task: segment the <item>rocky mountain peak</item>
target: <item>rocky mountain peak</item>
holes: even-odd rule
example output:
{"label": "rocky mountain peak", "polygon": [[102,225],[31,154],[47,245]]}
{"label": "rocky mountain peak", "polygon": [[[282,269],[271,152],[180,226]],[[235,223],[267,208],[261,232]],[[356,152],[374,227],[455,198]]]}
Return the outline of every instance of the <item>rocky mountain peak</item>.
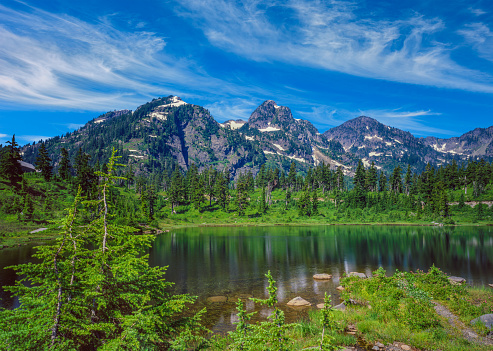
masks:
{"label": "rocky mountain peak", "polygon": [[289,124],[296,123],[289,108],[282,106],[278,106],[275,102],[271,100],[267,100],[258,107],[251,115],[248,121],[249,128],[254,128],[263,131],[279,130],[288,128]]}

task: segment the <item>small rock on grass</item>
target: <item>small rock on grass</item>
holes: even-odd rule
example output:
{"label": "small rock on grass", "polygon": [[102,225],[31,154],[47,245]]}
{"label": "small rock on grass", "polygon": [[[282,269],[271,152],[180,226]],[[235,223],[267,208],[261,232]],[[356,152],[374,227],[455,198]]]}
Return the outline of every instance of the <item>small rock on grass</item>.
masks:
{"label": "small rock on grass", "polygon": [[456,285],[460,285],[466,282],[466,279],[461,277],[453,276],[448,277],[448,279],[451,283]]}
{"label": "small rock on grass", "polygon": [[336,290],[341,291],[345,290],[344,289],[344,287],[340,286],[336,287]]}
{"label": "small rock on grass", "polygon": [[489,284],[488,283],[489,287],[493,288],[493,284]]}
{"label": "small rock on grass", "polygon": [[361,278],[367,278],[366,274],[357,272],[350,272],[349,274],[350,278],[351,276],[355,276]]}
{"label": "small rock on grass", "polygon": [[346,306],[344,302],[342,302],[342,303],[333,307],[335,309],[342,311],[346,310]]}

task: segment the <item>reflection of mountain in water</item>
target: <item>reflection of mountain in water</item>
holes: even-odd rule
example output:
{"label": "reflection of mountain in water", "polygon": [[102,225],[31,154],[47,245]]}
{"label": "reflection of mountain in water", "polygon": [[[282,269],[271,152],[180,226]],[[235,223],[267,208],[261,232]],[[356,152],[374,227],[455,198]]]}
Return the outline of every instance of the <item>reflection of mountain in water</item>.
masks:
{"label": "reflection of mountain in water", "polygon": [[[306,227],[229,227],[184,229],[158,237],[150,253],[151,265],[170,265],[166,279],[175,282],[176,293],[190,293],[199,296],[199,305],[208,307],[209,312],[207,318],[216,330],[231,327],[231,318],[234,318],[236,296],[240,294],[250,294],[256,297],[265,297],[266,281],[263,276],[269,269],[278,283],[278,299],[284,305],[291,298],[300,295],[314,304],[322,302],[325,290],[332,295],[336,303],[338,294],[335,289],[343,272],[358,271],[369,273],[381,266],[391,273],[398,269],[404,271],[426,270],[434,264],[450,275],[462,276],[470,283],[479,285],[493,282],[493,231],[487,227],[469,227],[448,228],[399,226],[324,226]],[[324,283],[313,281],[312,274],[327,272],[334,276],[332,281]],[[208,303],[205,298],[216,295],[229,297],[228,303]],[[290,311],[288,319],[298,317],[301,311]]]}

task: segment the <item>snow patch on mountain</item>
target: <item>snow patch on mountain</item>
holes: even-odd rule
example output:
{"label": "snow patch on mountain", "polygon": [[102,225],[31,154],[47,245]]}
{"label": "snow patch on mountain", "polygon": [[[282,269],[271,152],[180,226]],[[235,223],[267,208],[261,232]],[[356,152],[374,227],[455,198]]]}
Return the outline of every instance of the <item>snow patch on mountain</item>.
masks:
{"label": "snow patch on mountain", "polygon": [[160,120],[165,121],[167,120],[167,112],[151,112],[149,116],[153,118],[156,118]]}
{"label": "snow patch on mountain", "polygon": [[364,136],[365,139],[373,140],[374,139],[379,139],[381,142],[383,139],[383,138],[376,135],[372,136]]}
{"label": "snow patch on mountain", "polygon": [[273,145],[279,149],[279,150],[284,151],[286,150],[281,146],[281,145],[273,143]]}
{"label": "snow patch on mountain", "polygon": [[168,104],[162,105],[162,107],[176,107],[188,104],[182,100],[181,99],[181,98],[177,96],[173,96],[172,98],[172,102]]}
{"label": "snow patch on mountain", "polygon": [[277,128],[269,126],[267,128],[259,129],[257,129],[261,132],[268,132],[279,131],[282,129],[278,128]]}

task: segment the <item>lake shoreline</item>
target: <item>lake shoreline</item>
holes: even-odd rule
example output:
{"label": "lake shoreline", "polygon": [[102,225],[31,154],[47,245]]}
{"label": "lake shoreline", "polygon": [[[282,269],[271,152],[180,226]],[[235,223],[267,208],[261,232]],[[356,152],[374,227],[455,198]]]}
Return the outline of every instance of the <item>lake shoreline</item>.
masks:
{"label": "lake shoreline", "polygon": [[[271,226],[275,227],[284,226],[294,227],[299,226],[386,226],[404,226],[427,227],[488,227],[493,226],[493,223],[483,223],[479,224],[469,223],[452,224],[404,222],[388,223],[356,223],[358,222],[344,223],[312,222],[286,222],[268,223],[260,222],[224,223],[181,223],[177,224],[159,223],[159,228],[147,227],[157,232],[156,235],[165,234],[168,230],[187,228],[214,227],[266,227]],[[0,237],[0,250],[6,248],[11,248],[32,243],[37,243],[41,244],[47,241],[56,239],[61,232],[59,229],[51,228],[42,232],[12,237]],[[144,230],[145,226],[140,229]]]}

